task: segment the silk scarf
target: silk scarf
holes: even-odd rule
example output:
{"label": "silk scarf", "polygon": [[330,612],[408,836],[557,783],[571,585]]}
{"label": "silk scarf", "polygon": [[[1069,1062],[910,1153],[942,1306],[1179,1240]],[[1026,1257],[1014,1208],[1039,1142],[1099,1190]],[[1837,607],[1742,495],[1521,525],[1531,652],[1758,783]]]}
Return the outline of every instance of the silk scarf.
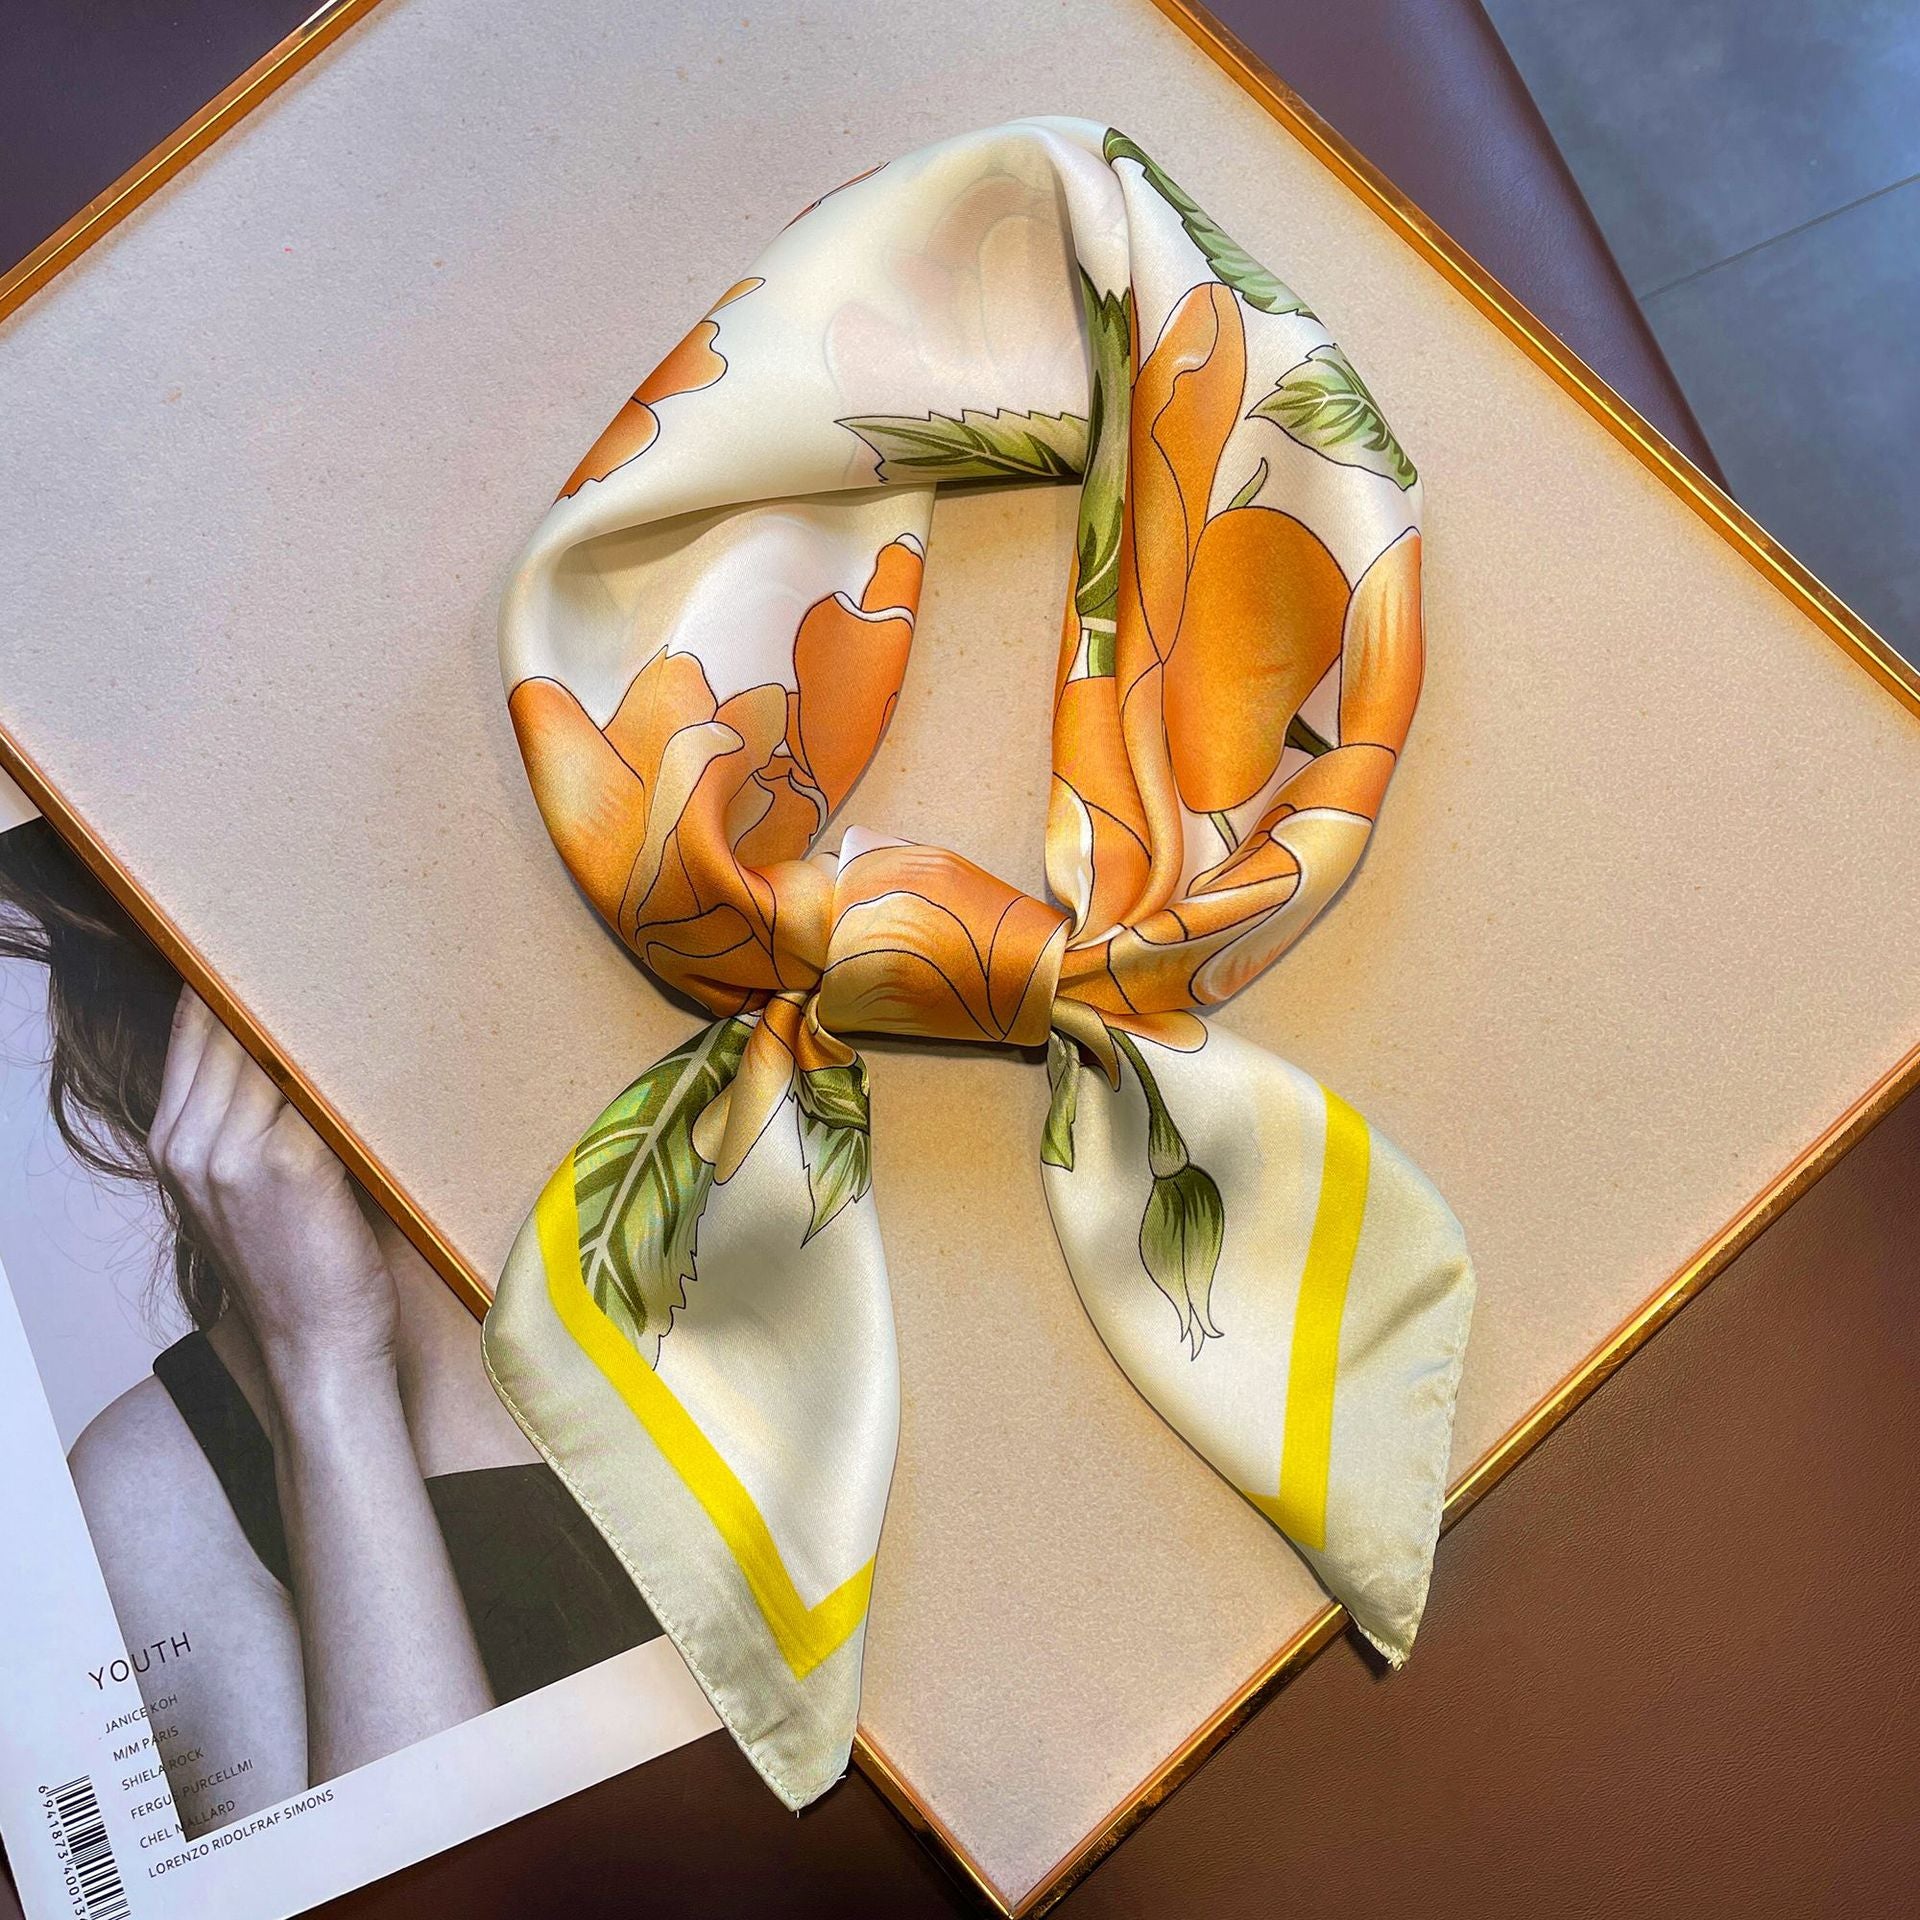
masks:
{"label": "silk scarf", "polygon": [[[1260,974],[1307,928],[1359,862],[1412,718],[1423,666],[1417,475],[1365,384],[1303,301],[1244,252],[1128,137],[1095,123],[1038,118],[950,140],[866,173],[804,210],[639,387],[568,480],[513,573],[501,629],[512,720],[540,811],[577,885],[652,973],[714,1016],[610,1104],[560,1164],[511,1251],[484,1337],[501,1394],[610,1542],[745,1752],[789,1806],[808,1803],[844,1771],[856,1722],[865,1618],[899,1422],[894,1332],[871,1178],[868,1074],[849,1037],[871,1031],[1044,1051],[1051,1092],[1038,1166],[1070,1276],[1113,1359],[1166,1420],[1284,1534],[1394,1665],[1410,1647],[1427,1590],[1474,1284],[1459,1226],[1421,1172],[1334,1091],[1197,1016]],[[1080,482],[1053,705],[1045,901],[946,850],[854,826],[823,838],[883,734],[906,673],[935,492],[944,482]]]}

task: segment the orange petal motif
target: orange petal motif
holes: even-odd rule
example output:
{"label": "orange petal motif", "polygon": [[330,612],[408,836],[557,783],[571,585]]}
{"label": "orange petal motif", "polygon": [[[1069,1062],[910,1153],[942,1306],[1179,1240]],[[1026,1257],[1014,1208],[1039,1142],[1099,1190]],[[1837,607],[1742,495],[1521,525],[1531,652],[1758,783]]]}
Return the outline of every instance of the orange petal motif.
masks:
{"label": "orange petal motif", "polygon": [[1417,529],[1409,529],[1374,559],[1356,588],[1347,615],[1341,664],[1340,733],[1342,741],[1372,741],[1396,755],[1403,745],[1421,689],[1424,653],[1421,590],[1421,538]]}
{"label": "orange petal motif", "polygon": [[1129,501],[1140,602],[1157,652],[1164,658],[1173,646],[1180,625],[1188,574],[1204,523],[1222,451],[1242,413],[1246,371],[1245,331],[1234,293],[1224,285],[1209,282],[1188,292],[1175,310],[1134,382],[1130,431]]}
{"label": "orange petal motif", "polygon": [[788,751],[824,797],[829,813],[845,797],[875,750],[893,710],[905,672],[921,580],[922,554],[917,542],[903,537],[882,549],[858,607],[842,592],[817,602],[804,617],[795,641],[794,660],[799,687],[788,735]]}
{"label": "orange petal motif", "polygon": [[1202,1003],[1194,978],[1210,959],[1288,903],[1301,885],[1299,864],[1283,845],[1263,839],[1248,843],[1250,861],[1231,883],[1178,901],[1088,946],[1070,950],[1063,961],[1060,991],[1100,1009],[1113,1024],[1135,1015],[1169,1015]]}
{"label": "orange petal motif", "polygon": [[1184,859],[1184,826],[1170,746],[1164,662],[1176,646],[1222,452],[1244,411],[1247,364],[1244,325],[1236,297],[1222,284],[1208,283],[1186,293],[1135,377],[1130,410],[1127,514],[1122,526],[1115,664],[1125,750],[1148,831],[1149,871],[1130,913],[1149,912],[1169,903],[1178,885]]}
{"label": "orange petal motif", "polygon": [[629,685],[605,730],[608,743],[651,789],[660,781],[662,766],[677,733],[714,720],[716,704],[699,659],[691,653],[671,653],[663,648],[650,657]]}
{"label": "orange petal motif", "polygon": [[1198,813],[1229,809],[1253,797],[1277,771],[1289,724],[1307,696],[1339,655],[1348,584],[1328,550],[1300,520],[1273,509],[1251,506],[1224,512],[1207,523],[1199,542],[1180,627],[1166,670],[1166,722],[1174,771],[1184,803]]}
{"label": "orange petal motif", "polygon": [[735,852],[742,864],[763,868],[779,861],[797,860],[824,825],[826,816],[820,796],[788,757],[778,756],[754,778],[770,797],[766,812],[736,841]]}
{"label": "orange petal motif", "polygon": [[1114,680],[1119,695],[1122,739],[1147,830],[1149,873],[1130,912],[1146,911],[1167,903],[1178,885],[1184,861],[1184,823],[1171,762],[1164,710],[1164,665],[1154,646],[1140,602],[1137,571],[1133,564],[1131,522],[1122,527]]}
{"label": "orange petal motif", "polygon": [[[1394,756],[1388,749],[1363,740],[1330,750],[1299,769],[1277,790],[1260,823],[1261,831],[1271,831],[1286,814],[1329,807],[1371,820],[1377,817],[1394,764]],[[1252,846],[1255,836],[1218,870],[1225,873]]]}
{"label": "orange petal motif", "polygon": [[735,858],[734,841],[765,821],[774,796],[755,776],[771,761],[785,729],[786,689],[769,683],[734,696],[717,709],[710,727],[703,728],[698,776],[684,793],[664,777],[675,747],[686,735],[675,736],[664,756],[660,798],[649,824],[649,841],[670,839],[676,865],[662,868],[662,886],[639,900],[633,912],[634,935],[649,965],[708,1004],[732,1011],[782,983],[773,964],[772,888]]}
{"label": "orange petal motif", "polygon": [[943,848],[886,842],[874,844],[850,832],[835,890],[834,920],[819,998],[821,1023],[834,1032],[880,1031],[1034,1046],[1044,1041],[1068,924],[1064,915]]}
{"label": "orange petal motif", "polygon": [[787,994],[773,999],[762,1010],[758,1024],[750,1034],[734,1079],[708,1106],[694,1127],[694,1148],[714,1165],[716,1180],[723,1183],[731,1178],[792,1091],[797,1073],[850,1064],[856,1058],[851,1049],[821,1031],[801,995]]}
{"label": "orange petal motif", "polygon": [[589,481],[600,480],[645,452],[658,434],[657,404],[670,397],[714,385],[726,371],[727,361],[713,348],[720,330],[714,314],[763,283],[758,278],[737,282],[647,377],[598,438],[560,490],[559,498],[569,498]]}
{"label": "orange petal motif", "polygon": [[614,926],[632,942],[643,919],[660,917],[646,905],[660,893],[662,880],[683,911],[690,911],[695,897],[686,867],[686,847],[677,844],[676,827],[717,760],[725,760],[738,737],[719,722],[700,661],[690,654],[670,654],[663,650],[653,656],[632,683],[606,729],[607,742],[633,770],[645,790],[646,833],[636,856]]}
{"label": "orange petal motif", "polygon": [[1055,896],[1083,907],[1078,924],[1100,932],[1128,913],[1140,896],[1150,868],[1149,829],[1123,741],[1114,677],[1096,676],[1071,680],[1062,688],[1055,715],[1053,743],[1055,778],[1048,823],[1048,872]]}
{"label": "orange petal motif", "polygon": [[568,869],[605,919],[617,926],[628,880],[646,833],[646,791],[640,778],[615,750],[568,689],[548,678],[520,681],[509,697],[510,713],[536,801]]}

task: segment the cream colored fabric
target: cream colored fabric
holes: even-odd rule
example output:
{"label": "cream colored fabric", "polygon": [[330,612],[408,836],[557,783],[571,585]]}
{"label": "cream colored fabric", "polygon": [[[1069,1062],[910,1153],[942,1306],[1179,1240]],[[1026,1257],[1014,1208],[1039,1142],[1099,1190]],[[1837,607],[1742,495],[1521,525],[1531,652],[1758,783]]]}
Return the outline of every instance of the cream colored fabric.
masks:
{"label": "cream colored fabric", "polygon": [[[513,723],[550,831],[585,893],[654,972],[718,1016],[603,1113],[551,1180],[509,1259],[486,1345],[501,1392],[610,1538],[747,1752],[789,1805],[806,1803],[843,1770],[857,1713],[859,1653],[898,1420],[892,1330],[873,1198],[866,1067],[844,1037],[863,1030],[1048,1049],[1047,1193],[1074,1279],[1114,1357],[1155,1407],[1296,1544],[1395,1664],[1410,1646],[1427,1585],[1473,1281],[1457,1224],[1425,1180],[1334,1093],[1196,1018],[1272,964],[1337,892],[1361,857],[1414,711],[1422,669],[1417,473],[1363,383],[1301,299],[1243,252],[1126,135],[1090,122],[1027,121],[954,140],[862,175],[804,212],[641,386],[574,472],[520,564],[502,619]],[[1055,685],[1047,904],[942,849],[849,827],[833,852],[817,844],[879,741],[906,672],[936,485],[1080,479],[1080,522]]]}
{"label": "cream colored fabric", "polygon": [[[1137,1386],[1221,1474],[1280,1525],[1371,1640],[1397,1667],[1410,1649],[1425,1597],[1442,1502],[1448,1445],[1474,1290],[1459,1224],[1400,1151],[1304,1072],[1218,1028],[1196,1054],[1148,1043],[1158,1090],[1180,1120],[1188,1154],[1219,1181],[1235,1231],[1224,1238],[1205,1312],[1218,1334],[1188,1346],[1168,1339],[1166,1299],[1139,1286],[1131,1231],[1150,1187],[1148,1105],[1131,1078],[1116,1092],[1099,1073],[1080,1074],[1073,1169],[1046,1168],[1049,1208],[1081,1298],[1106,1344]],[[1327,1462],[1322,1486],[1285,1481],[1304,1451]]]}

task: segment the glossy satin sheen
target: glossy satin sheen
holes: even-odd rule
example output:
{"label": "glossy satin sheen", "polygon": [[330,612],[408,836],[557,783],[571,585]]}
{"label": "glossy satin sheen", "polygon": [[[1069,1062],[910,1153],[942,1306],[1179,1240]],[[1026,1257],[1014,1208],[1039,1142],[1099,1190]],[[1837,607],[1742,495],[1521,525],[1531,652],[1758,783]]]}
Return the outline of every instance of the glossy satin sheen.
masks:
{"label": "glossy satin sheen", "polygon": [[[1271,965],[1341,888],[1361,858],[1413,717],[1423,664],[1418,474],[1363,381],[1304,302],[1245,253],[1123,133],[1089,122],[1033,120],[962,137],[872,170],[808,207],[619,408],[523,554],[503,606],[502,649],[513,725],[552,837],[583,891],[649,969],[716,1017],[614,1101],[563,1161],[510,1255],[486,1338],[500,1391],[600,1528],[752,1759],[789,1805],[805,1804],[843,1771],[857,1716],[860,1652],[899,1414],[891,1315],[874,1203],[863,1030],[1046,1051],[1051,1095],[1040,1168],[1071,1277],[1117,1363],[1167,1420],[1287,1535],[1395,1664],[1410,1647],[1426,1591],[1473,1282],[1457,1223],[1420,1173],[1337,1094],[1197,1017]],[[1054,681],[1046,902],[948,851],[857,827],[827,833],[883,733],[906,672],[937,486],[1078,481],[1081,500]]]}

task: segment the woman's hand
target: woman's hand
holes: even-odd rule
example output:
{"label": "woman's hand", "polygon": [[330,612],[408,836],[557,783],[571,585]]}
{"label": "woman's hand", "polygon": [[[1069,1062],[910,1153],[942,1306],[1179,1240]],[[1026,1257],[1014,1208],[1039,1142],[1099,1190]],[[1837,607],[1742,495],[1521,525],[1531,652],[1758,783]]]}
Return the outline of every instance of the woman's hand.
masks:
{"label": "woman's hand", "polygon": [[287,1540],[304,1687],[306,1779],[315,1784],[485,1711],[494,1700],[470,1618],[419,1466],[395,1365],[399,1305],[394,1282],[345,1168],[191,990],[181,991],[147,1150],[186,1227],[210,1256],[264,1363],[270,1395],[276,1491]]}
{"label": "woman's hand", "polygon": [[191,1235],[216,1262],[230,1302],[253,1336],[281,1402],[305,1388],[392,1369],[397,1310],[393,1281],[346,1171],[337,1158],[190,988],[182,988],[147,1152]]}

